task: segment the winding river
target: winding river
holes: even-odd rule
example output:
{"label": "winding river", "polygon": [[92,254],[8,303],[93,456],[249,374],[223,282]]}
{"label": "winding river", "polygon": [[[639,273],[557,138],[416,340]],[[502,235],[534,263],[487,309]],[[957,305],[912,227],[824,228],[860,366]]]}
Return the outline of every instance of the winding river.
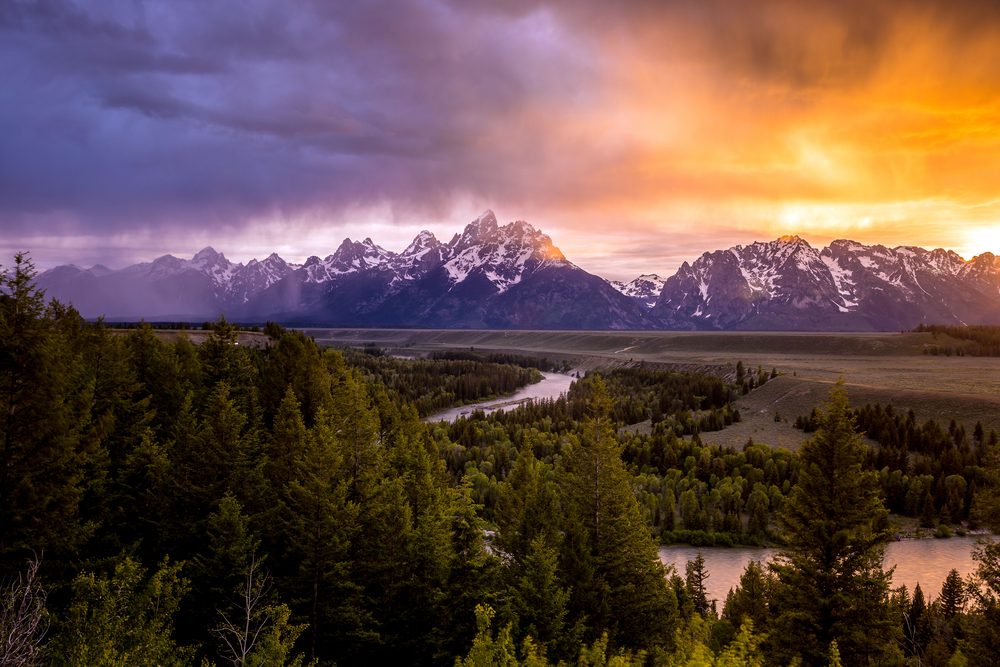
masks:
{"label": "winding river", "polygon": [[[911,593],[918,582],[928,599],[933,599],[939,594],[943,581],[951,569],[955,569],[964,577],[973,572],[976,567],[971,555],[978,538],[969,536],[946,539],[909,539],[892,542],[886,548],[885,567],[895,566],[892,587],[905,585]],[[695,547],[684,545],[660,547],[659,554],[662,563],[674,566],[683,578],[686,562],[695,559],[700,550],[705,560],[709,577],[706,583],[708,598],[716,600],[720,612],[728,591],[737,585],[744,569],[751,560],[767,561],[776,553],[776,549],[747,547]]]}
{"label": "winding river", "polygon": [[542,372],[543,378],[540,382],[528,385],[511,395],[480,403],[465,405],[436,413],[425,418],[429,422],[445,421],[453,422],[460,417],[469,415],[476,410],[482,410],[488,414],[499,410],[510,409],[528,401],[539,399],[557,398],[568,391],[570,384],[576,379],[572,374]]}
{"label": "winding river", "polygon": [[[894,568],[893,587],[904,585],[912,592],[918,582],[928,598],[936,597],[946,576],[951,569],[956,569],[963,578],[973,572],[976,567],[971,554],[979,538],[968,536],[945,539],[909,539],[892,542],[886,548],[885,565]],[[751,560],[766,561],[774,556],[776,549],[748,547],[695,547],[684,545],[663,546],[659,550],[660,561],[668,565],[673,565],[682,577],[687,562],[694,559],[700,551],[704,557],[709,578],[706,583],[709,598],[716,601],[720,611],[729,590],[737,585],[744,569]],[[542,381],[524,387],[511,395],[493,400],[449,409],[426,417],[425,421],[453,421],[481,409],[488,414],[498,410],[510,409],[530,400],[557,397],[568,392],[570,384],[577,378],[570,374],[544,372]]]}

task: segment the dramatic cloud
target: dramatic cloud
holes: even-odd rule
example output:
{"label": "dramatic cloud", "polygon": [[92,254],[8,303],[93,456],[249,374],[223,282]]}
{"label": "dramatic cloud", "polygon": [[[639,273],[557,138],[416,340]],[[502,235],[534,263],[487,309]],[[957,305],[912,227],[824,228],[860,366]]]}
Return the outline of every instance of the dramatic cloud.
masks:
{"label": "dramatic cloud", "polygon": [[841,236],[890,244],[940,245],[969,253],[1000,249],[1000,206],[996,186],[1000,155],[1000,15],[996,2],[666,2],[391,0],[356,2],[72,2],[14,0],[0,4],[0,253],[28,246],[43,266],[66,261],[119,264],[169,251],[187,255],[208,243],[239,259],[277,249],[291,259],[331,252],[345,235],[368,236],[397,251],[422,227],[445,236],[489,206],[505,219],[524,218],[548,231],[569,257],[591,271],[625,279],[641,271],[668,272],[700,251],[796,232],[819,244]]}

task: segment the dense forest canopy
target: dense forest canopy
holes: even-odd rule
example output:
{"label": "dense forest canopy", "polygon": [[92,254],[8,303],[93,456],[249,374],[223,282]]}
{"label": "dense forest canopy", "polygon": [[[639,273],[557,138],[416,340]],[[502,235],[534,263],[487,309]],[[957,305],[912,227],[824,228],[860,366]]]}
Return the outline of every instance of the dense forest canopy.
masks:
{"label": "dense forest canopy", "polygon": [[[269,346],[239,346],[234,328],[221,319],[200,346],[182,336],[168,343],[146,325],[124,332],[84,321],[71,307],[47,301],[34,285],[31,261],[19,254],[0,282],[0,663],[73,665],[200,664],[530,664],[785,665],[797,659],[806,664],[996,664],[1000,659],[1000,546],[983,543],[975,581],[950,576],[941,592],[894,590],[879,558],[888,534],[885,511],[934,513],[933,519],[1000,527],[1000,453],[994,437],[920,426],[881,407],[852,412],[839,392],[813,416],[814,434],[800,454],[751,443],[739,450],[705,445],[700,436],[739,419],[733,400],[773,374],[744,371],[736,383],[704,375],[638,368],[588,374],[565,397],[486,417],[480,413],[451,424],[420,421],[430,409],[506,391],[535,377],[519,359],[402,360],[322,349],[302,333],[268,325]],[[656,554],[660,539],[722,543],[779,543],[783,554],[773,567],[751,564],[720,610],[706,600],[704,560],[693,560],[683,573],[663,568]],[[871,449],[856,434],[862,421],[883,446]],[[648,419],[648,433],[622,429]]]}

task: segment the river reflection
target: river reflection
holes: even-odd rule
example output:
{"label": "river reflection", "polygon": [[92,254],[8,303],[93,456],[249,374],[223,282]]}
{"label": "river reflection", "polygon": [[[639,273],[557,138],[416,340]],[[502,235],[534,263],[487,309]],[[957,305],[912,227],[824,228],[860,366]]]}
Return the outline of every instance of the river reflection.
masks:
{"label": "river reflection", "polygon": [[[896,566],[892,582],[893,588],[904,584],[911,591],[918,582],[928,599],[936,598],[950,569],[955,569],[964,577],[975,570],[975,564],[971,556],[977,537],[955,537],[948,539],[926,539],[891,542],[886,549],[885,563],[887,567]],[[699,550],[705,559],[709,577],[706,583],[708,598],[716,600],[720,614],[728,591],[737,585],[744,569],[751,560],[765,561],[773,557],[776,549],[745,547],[724,548],[720,547],[695,547],[680,545],[661,547],[659,551],[660,560],[667,565],[673,565],[683,578],[687,561],[695,559]]]}
{"label": "river reflection", "polygon": [[483,410],[487,415],[498,410],[511,409],[528,400],[547,399],[554,399],[568,392],[570,385],[576,378],[571,374],[542,372],[543,379],[539,382],[525,386],[512,395],[481,403],[462,406],[446,410],[426,417],[424,421],[432,422],[443,421],[452,422],[462,416],[467,416],[476,410]]}

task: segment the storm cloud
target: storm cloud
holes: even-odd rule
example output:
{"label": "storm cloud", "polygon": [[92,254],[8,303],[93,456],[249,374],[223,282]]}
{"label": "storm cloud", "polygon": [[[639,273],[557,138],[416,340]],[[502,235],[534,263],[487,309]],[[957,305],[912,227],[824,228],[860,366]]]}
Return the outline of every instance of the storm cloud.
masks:
{"label": "storm cloud", "polygon": [[888,242],[961,246],[948,229],[1000,224],[994,200],[1000,130],[1000,24],[995,3],[869,2],[476,2],[439,0],[340,2],[83,2],[14,0],[0,5],[0,250],[29,247],[41,264],[70,261],[118,264],[168,251],[193,252],[205,241],[237,255],[266,254],[278,244],[294,259],[331,251],[347,233],[397,245],[422,226],[444,234],[491,206],[504,218],[523,217],[549,231],[568,255],[586,268],[620,277],[646,270],[665,272],[700,251],[792,230],[821,241],[848,234]]}

